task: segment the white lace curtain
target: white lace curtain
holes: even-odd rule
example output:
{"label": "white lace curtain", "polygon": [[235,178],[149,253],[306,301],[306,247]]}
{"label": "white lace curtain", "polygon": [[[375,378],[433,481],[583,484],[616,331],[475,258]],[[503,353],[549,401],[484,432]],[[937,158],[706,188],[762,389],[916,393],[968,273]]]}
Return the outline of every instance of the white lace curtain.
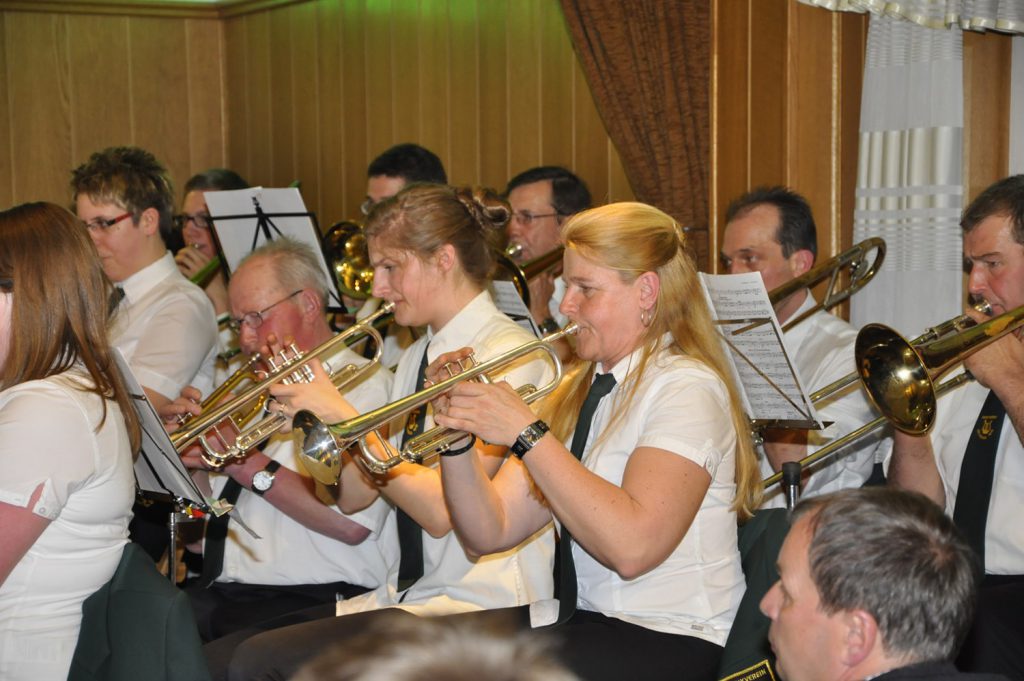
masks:
{"label": "white lace curtain", "polygon": [[914,337],[925,327],[958,314],[962,308],[962,249],[959,218],[964,205],[963,170],[963,29],[1024,32],[1024,0],[799,0],[804,3],[839,11],[870,12],[862,101],[854,228],[854,243],[873,235],[885,238],[888,247],[886,260],[876,280],[851,301],[851,321],[856,327],[872,321],[884,323]]}
{"label": "white lace curtain", "polygon": [[1024,33],[1024,1],[1018,0],[798,0],[803,3],[838,11],[869,12],[909,21],[928,28],[946,28],[957,26],[964,30],[994,30],[1012,33]]}

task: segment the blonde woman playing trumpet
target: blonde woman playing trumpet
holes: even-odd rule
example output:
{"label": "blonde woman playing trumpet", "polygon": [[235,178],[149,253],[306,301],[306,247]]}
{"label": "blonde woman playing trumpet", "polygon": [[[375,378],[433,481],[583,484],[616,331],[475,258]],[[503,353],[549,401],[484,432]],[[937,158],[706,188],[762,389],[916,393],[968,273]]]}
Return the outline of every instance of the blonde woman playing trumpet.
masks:
{"label": "blonde woman playing trumpet", "polygon": [[[680,228],[669,215],[641,203],[619,203],[585,211],[568,220],[563,229],[565,294],[560,310],[579,327],[576,351],[587,368],[542,404],[537,415],[506,385],[460,384],[435,406],[438,424],[472,433],[487,442],[510,447],[515,455],[492,479],[473,457],[446,457],[441,465],[445,496],[452,522],[467,548],[478,553],[502,551],[555,520],[561,529],[560,604],[531,609],[533,626],[556,624],[562,656],[572,669],[586,679],[714,679],[719,658],[745,585],[736,540],[736,523],[758,505],[760,480],[742,412]],[[441,366],[467,353],[463,351],[438,357],[428,371],[428,378],[442,378]]]}

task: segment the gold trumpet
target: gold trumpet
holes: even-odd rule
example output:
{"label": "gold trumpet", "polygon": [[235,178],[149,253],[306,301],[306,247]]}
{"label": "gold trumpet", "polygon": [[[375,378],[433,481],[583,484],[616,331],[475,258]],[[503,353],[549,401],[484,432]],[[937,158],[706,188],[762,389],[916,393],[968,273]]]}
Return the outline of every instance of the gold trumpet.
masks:
{"label": "gold trumpet", "polygon": [[[916,435],[927,433],[934,421],[937,397],[971,380],[967,371],[935,386],[935,381],[969,356],[1024,325],[1024,305],[978,324],[968,315],[961,315],[929,329],[912,341],[908,341],[892,328],[879,324],[868,324],[858,334],[855,345],[856,371],[811,396],[812,400],[826,397],[859,379],[870,400],[881,416],[800,460],[802,468],[834,456],[843,448],[889,423],[901,431]],[[783,475],[779,472],[763,480],[766,488],[781,481]],[[983,300],[974,306],[981,311],[991,308]]]}
{"label": "gold trumpet", "polygon": [[[777,304],[799,290],[811,287],[827,279],[829,284],[822,300],[818,305],[787,321],[782,328],[787,331],[819,310],[827,310],[845,301],[865,286],[877,274],[884,260],[886,249],[885,241],[879,237],[873,237],[860,242],[849,249],[818,265],[802,275],[770,291],[769,298],[773,306]],[[845,289],[837,289],[840,283],[839,276],[844,268],[849,268],[849,286]],[[871,264],[867,264],[867,257],[872,250],[877,251]]]}
{"label": "gold trumpet", "polygon": [[466,433],[438,426],[409,441],[401,451],[384,459],[375,457],[365,439],[386,424],[428,403],[463,381],[476,379],[482,382],[489,382],[487,375],[535,352],[546,352],[555,368],[555,377],[541,388],[528,383],[515,390],[529,404],[553,391],[562,379],[563,368],[553,344],[564,337],[576,333],[578,325],[569,322],[563,329],[543,338],[531,341],[480,364],[473,364],[457,374],[449,368],[450,377],[418,392],[372,411],[336,424],[327,424],[311,412],[304,410],[297,412],[292,427],[302,433],[303,462],[313,478],[326,484],[337,484],[341,468],[341,453],[354,444],[359,443],[357,460],[373,473],[381,475],[402,462],[420,463],[428,456],[447,451],[453,443],[466,437]]}
{"label": "gold trumpet", "polygon": [[[283,427],[289,420],[280,413],[271,414],[247,428],[246,423],[263,408],[269,387],[275,384],[312,380],[312,371],[306,364],[312,359],[330,355],[366,335],[375,341],[375,356],[366,364],[359,366],[349,364],[336,369],[324,365],[333,383],[340,390],[348,384],[358,380],[378,366],[383,344],[380,334],[373,326],[376,319],[393,311],[393,303],[385,303],[374,313],[306,353],[302,353],[293,345],[279,352],[277,357],[266,359],[270,371],[239,395],[221,404],[212,404],[199,415],[186,421],[179,429],[169,436],[178,453],[198,440],[203,451],[202,458],[211,468],[219,468],[234,459],[244,458],[248,450],[264,441]],[[207,442],[206,435],[214,437],[224,446],[224,451],[217,451]],[[232,443],[220,431],[222,424],[236,433]],[[230,391],[222,386],[215,391],[221,398]],[[255,408],[246,406],[254,402],[260,403]],[[203,404],[212,403],[213,399],[207,398]]]}

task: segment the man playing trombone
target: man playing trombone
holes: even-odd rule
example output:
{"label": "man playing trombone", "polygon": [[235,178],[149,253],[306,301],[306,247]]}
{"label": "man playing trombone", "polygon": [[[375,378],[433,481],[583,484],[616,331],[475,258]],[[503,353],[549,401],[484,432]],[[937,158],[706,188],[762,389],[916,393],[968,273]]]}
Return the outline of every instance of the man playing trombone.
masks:
{"label": "man playing trombone", "polygon": [[[302,466],[291,436],[273,436],[261,452],[254,448],[241,460],[229,460],[212,482],[214,497],[234,499],[236,522],[220,527],[228,516],[211,520],[207,527],[203,571],[198,584],[188,590],[204,640],[212,640],[285,613],[352,596],[379,585],[392,561],[382,552],[384,545],[375,541],[389,510],[383,501],[349,517],[342,514],[324,487],[315,485]],[[232,325],[237,328],[241,350],[250,355],[277,341],[294,344],[303,353],[318,347],[333,337],[325,318],[327,290],[317,259],[309,247],[289,239],[278,239],[262,246],[244,259],[228,283]],[[378,367],[344,389],[345,398],[366,411],[386,403],[392,374]],[[335,369],[345,364],[364,365],[367,361],[344,347],[324,359]],[[182,397],[161,413],[168,421],[185,411],[199,415],[199,406]],[[209,463],[189,452],[184,457],[187,467],[209,469]]]}
{"label": "man playing trombone", "polygon": [[[1024,679],[1024,619],[1019,615],[1024,604],[1024,525],[1019,518],[1024,489],[1024,348],[1018,334],[1010,334],[964,359],[964,367],[976,380],[940,401],[932,434],[916,437],[897,432],[888,474],[892,484],[924,493],[946,509],[979,555],[985,570],[975,623],[957,663],[964,670],[998,672],[1017,679]],[[993,316],[1024,306],[1024,175],[1015,175],[995,183],[976,198],[964,212],[961,222],[965,263],[969,273],[968,293],[989,303]],[[980,323],[985,317],[970,308],[966,313]]]}
{"label": "man playing trombone", "polygon": [[[816,228],[808,202],[797,193],[782,187],[760,187],[739,197],[728,208],[721,256],[724,267],[730,274],[760,271],[767,289],[774,290],[805,274],[814,266],[817,252]],[[790,356],[807,389],[815,390],[849,374],[855,367],[853,347],[857,333],[851,325],[820,308],[809,288],[804,287],[787,297],[773,302],[780,325],[807,314],[807,318],[784,331],[784,341]],[[815,405],[823,419],[835,423],[822,431],[788,430],[768,430],[763,433],[766,456],[761,461],[763,474],[769,475],[779,470],[784,462],[799,460],[876,417],[863,393],[854,385]],[[861,440],[840,459],[822,467],[804,481],[803,494],[818,494],[862,485],[870,478],[875,462],[875,452],[881,436],[876,435]],[[779,507],[785,503],[777,488],[767,492],[762,507]]]}

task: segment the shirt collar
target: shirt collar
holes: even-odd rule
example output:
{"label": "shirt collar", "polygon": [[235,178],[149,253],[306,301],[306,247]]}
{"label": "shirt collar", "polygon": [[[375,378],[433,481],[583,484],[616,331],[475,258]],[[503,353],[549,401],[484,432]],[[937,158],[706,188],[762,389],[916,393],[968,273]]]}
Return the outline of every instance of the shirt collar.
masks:
{"label": "shirt collar", "polygon": [[[783,333],[788,348],[792,348],[791,352],[795,352],[802,344],[810,334],[812,325],[808,323],[811,320],[807,319],[801,323],[796,325]],[[791,318],[796,318],[819,305],[813,295],[808,291],[804,301],[801,305],[794,313]]]}
{"label": "shirt collar", "polygon": [[117,284],[125,292],[125,298],[129,304],[135,303],[158,284],[169,276],[176,274],[181,276],[173,257],[169,251],[165,251],[162,257]]}
{"label": "shirt collar", "polygon": [[444,351],[440,348],[460,348],[465,346],[477,336],[491,321],[493,314],[498,311],[488,290],[485,289],[460,310],[441,330],[435,333],[432,329],[428,328],[428,360],[432,361]]}

